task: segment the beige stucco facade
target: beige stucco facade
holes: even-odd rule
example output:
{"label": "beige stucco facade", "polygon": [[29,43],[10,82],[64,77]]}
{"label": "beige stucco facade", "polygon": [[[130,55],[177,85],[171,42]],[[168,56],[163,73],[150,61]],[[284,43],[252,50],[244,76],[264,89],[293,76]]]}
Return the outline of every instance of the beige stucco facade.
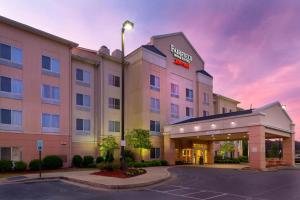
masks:
{"label": "beige stucco facade", "polygon": [[[118,49],[111,53],[107,47],[103,46],[98,50],[93,50],[82,48],[75,43],[10,20],[0,17],[0,40],[1,48],[16,48],[21,54],[21,63],[17,64],[13,63],[13,57],[9,60],[0,58],[0,75],[3,80],[18,80],[22,82],[23,93],[17,95],[4,91],[0,91],[0,110],[4,110],[3,119],[0,124],[0,148],[5,158],[9,156],[13,160],[23,160],[27,162],[37,157],[36,140],[40,139],[44,141],[43,155],[58,155],[64,158],[65,166],[70,165],[71,157],[76,154],[98,156],[98,146],[105,137],[113,135],[120,144],[121,110],[121,53]],[[143,45],[126,56],[125,83],[125,132],[129,131],[135,128],[150,129],[152,145],[156,153],[154,158],[150,150],[143,151],[143,159],[167,159],[172,165],[178,157],[190,155],[190,151],[182,152],[178,149],[193,149],[206,155],[205,162],[213,163],[214,152],[216,148],[215,141],[221,141],[228,140],[227,134],[232,134],[230,140],[249,139],[251,149],[259,149],[260,154],[253,159],[252,163],[254,168],[262,168],[266,165],[262,156],[264,145],[262,139],[277,136],[283,137],[285,151],[283,155],[287,163],[292,164],[292,157],[294,137],[291,128],[292,121],[283,117],[281,107],[275,106],[247,115],[238,115],[209,119],[216,114],[221,114],[224,108],[229,112],[235,113],[239,102],[221,95],[213,94],[213,78],[205,69],[204,61],[183,33],[179,32],[165,35],[153,36],[147,45]],[[56,99],[44,99],[44,84],[51,85],[49,95],[54,95]],[[45,70],[43,66],[48,66],[48,61],[41,60],[43,55],[49,58],[50,70]],[[186,120],[200,118],[202,122],[181,123]],[[59,72],[52,73],[52,61],[54,68],[59,66]],[[14,113],[18,118],[11,117],[6,113]],[[117,159],[120,153],[117,149],[114,155]],[[57,98],[57,87],[60,93]],[[20,117],[21,110],[21,126],[19,123]],[[18,126],[13,125],[15,120]],[[13,55],[13,51],[7,51]]]}

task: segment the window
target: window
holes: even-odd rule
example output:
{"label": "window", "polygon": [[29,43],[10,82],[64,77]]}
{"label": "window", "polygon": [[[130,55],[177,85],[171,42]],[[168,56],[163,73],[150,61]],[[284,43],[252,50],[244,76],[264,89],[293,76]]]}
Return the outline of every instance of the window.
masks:
{"label": "window", "polygon": [[179,96],[179,86],[175,84],[171,83],[171,96],[174,97],[178,98]]}
{"label": "window", "polygon": [[229,111],[230,112],[232,112],[231,108]]}
{"label": "window", "polygon": [[80,106],[89,107],[90,107],[90,97],[89,95],[85,95],[77,93],[76,96],[76,105]]}
{"label": "window", "polygon": [[160,112],[160,100],[155,98],[152,98],[151,96],[151,101],[150,108],[151,112]]}
{"label": "window", "polygon": [[173,104],[172,102],[171,107],[171,117],[178,118],[179,116],[179,106],[177,104]]}
{"label": "window", "polygon": [[60,116],[56,114],[42,113],[42,126],[43,132],[55,132],[59,131],[60,125]]}
{"label": "window", "polygon": [[13,126],[17,127],[21,127],[22,125],[22,111],[13,110],[5,109],[0,109],[0,124]]}
{"label": "window", "polygon": [[[13,98],[14,97],[22,97],[23,91],[23,83],[21,80],[13,79],[8,77],[2,76],[0,76],[0,96],[3,97]],[[7,93],[9,94],[13,94],[11,95],[7,95]]]}
{"label": "window", "polygon": [[158,121],[150,120],[150,130],[151,132],[160,133],[160,121]]}
{"label": "window", "polygon": [[187,101],[191,101],[192,103],[193,99],[193,90],[191,89],[186,88],[186,99]]}
{"label": "window", "polygon": [[18,161],[22,160],[22,152],[20,148],[21,147],[0,147],[0,160],[5,160]]}
{"label": "window", "polygon": [[188,117],[192,117],[193,115],[193,108],[190,107],[186,107],[186,116]]}
{"label": "window", "polygon": [[160,148],[151,148],[150,153],[150,159],[159,159],[160,157]]}
{"label": "window", "polygon": [[114,98],[109,97],[109,108],[118,109],[120,109],[120,99]]}
{"label": "window", "polygon": [[60,63],[58,59],[57,61],[57,59],[42,55],[42,70],[46,70],[45,71],[54,73],[59,74],[60,72]]}
{"label": "window", "polygon": [[0,43],[0,60],[3,61],[7,61],[7,62],[19,65],[22,65],[23,60],[22,49],[11,46],[4,44]]}
{"label": "window", "polygon": [[120,132],[120,122],[118,121],[109,121],[109,132]]}
{"label": "window", "polygon": [[79,69],[77,67],[76,72],[76,81],[78,81],[80,83],[84,83],[85,87],[86,86],[90,85],[90,72],[89,72],[85,70]]}
{"label": "window", "polygon": [[118,76],[114,76],[116,75],[109,74],[109,85],[117,87],[120,87],[120,77]]}
{"label": "window", "polygon": [[42,96],[43,100],[47,103],[59,103],[60,97],[60,91],[59,87],[52,86],[44,84],[42,86]]}
{"label": "window", "polygon": [[205,110],[203,110],[203,114],[204,118],[205,116],[209,116],[209,112]]}
{"label": "window", "polygon": [[160,89],[160,78],[159,77],[154,75],[150,75],[150,87],[151,89],[159,91]]}
{"label": "window", "polygon": [[209,97],[208,93],[205,93],[204,91],[203,96],[203,104],[209,105]]}
{"label": "window", "polygon": [[222,109],[222,112],[223,114],[227,112],[227,110],[224,106]]}
{"label": "window", "polygon": [[82,119],[78,118],[77,120],[76,118],[76,129],[77,133],[90,133],[90,120],[88,119]]}

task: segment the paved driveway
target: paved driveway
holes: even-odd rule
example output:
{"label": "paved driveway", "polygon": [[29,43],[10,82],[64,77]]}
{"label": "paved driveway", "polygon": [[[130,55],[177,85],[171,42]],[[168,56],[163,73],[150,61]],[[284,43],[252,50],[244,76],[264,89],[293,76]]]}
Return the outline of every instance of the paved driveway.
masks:
{"label": "paved driveway", "polygon": [[148,200],[215,200],[243,200],[250,199],[257,200],[261,199],[272,200],[300,200],[300,170],[283,170],[275,172],[265,172],[243,171],[227,169],[198,168],[184,167],[175,167],[171,169],[172,174],[177,177],[162,184],[142,189],[127,191],[105,191],[93,190],[72,185],[59,181],[38,183],[5,185],[0,185],[0,199],[11,200],[35,199],[74,200],[81,200],[85,199],[92,200],[96,199],[115,200],[133,200],[137,199]]}

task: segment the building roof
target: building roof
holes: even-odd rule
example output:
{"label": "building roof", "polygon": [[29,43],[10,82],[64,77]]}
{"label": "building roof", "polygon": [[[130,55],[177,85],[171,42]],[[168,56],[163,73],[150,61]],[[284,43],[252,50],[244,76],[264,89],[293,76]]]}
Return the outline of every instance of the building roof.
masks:
{"label": "building roof", "polygon": [[10,19],[2,16],[0,14],[0,23],[3,23],[13,27],[19,29],[35,34],[40,36],[57,42],[71,47],[76,47],[79,45],[76,43],[65,39],[51,34],[24,24]]}
{"label": "building roof", "polygon": [[164,57],[165,57],[167,56],[163,53],[153,45],[142,45],[143,48],[147,48],[146,49],[151,51],[155,53]]}
{"label": "building roof", "polygon": [[204,70],[198,70],[197,72],[207,76],[211,78],[213,78],[213,76],[211,75],[203,69]]}
{"label": "building roof", "polygon": [[213,119],[224,118],[228,117],[237,116],[243,115],[250,114],[253,112],[253,109],[249,109],[247,110],[240,111],[225,113],[221,114],[211,115],[203,117],[197,117],[188,119],[178,122],[174,123],[175,125],[177,124],[181,124],[193,122],[208,120]]}
{"label": "building roof", "polygon": [[226,99],[224,100],[230,101],[234,103],[239,104],[240,102],[236,100],[222,95],[215,93],[213,93],[214,97],[219,98]]}
{"label": "building roof", "polygon": [[178,35],[182,35],[183,37],[187,42],[193,50],[198,57],[199,57],[203,64],[205,63],[201,56],[200,56],[196,50],[193,46],[191,42],[188,39],[183,32],[175,32],[173,33],[165,34],[152,36],[151,39],[158,39],[160,38],[173,36]]}

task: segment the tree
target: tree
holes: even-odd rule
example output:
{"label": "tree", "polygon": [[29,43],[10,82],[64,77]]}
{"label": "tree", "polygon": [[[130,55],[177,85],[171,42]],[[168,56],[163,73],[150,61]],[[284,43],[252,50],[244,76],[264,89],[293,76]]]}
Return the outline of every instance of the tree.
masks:
{"label": "tree", "polygon": [[108,136],[104,138],[103,137],[101,144],[100,142],[99,147],[100,155],[101,155],[105,157],[105,159],[106,161],[108,156],[110,160],[113,153],[114,149],[118,148],[118,145],[115,139],[116,138],[112,136]]}
{"label": "tree", "polygon": [[139,129],[133,129],[133,130],[127,133],[126,137],[126,141],[128,145],[134,148],[139,149],[140,158],[142,161],[142,150],[145,149],[150,149],[152,146],[150,139],[150,134],[149,130]]}
{"label": "tree", "polygon": [[233,152],[235,150],[233,142],[231,142],[227,141],[229,142],[225,142],[221,145],[220,150],[220,152],[224,159],[226,153],[229,152]]}

